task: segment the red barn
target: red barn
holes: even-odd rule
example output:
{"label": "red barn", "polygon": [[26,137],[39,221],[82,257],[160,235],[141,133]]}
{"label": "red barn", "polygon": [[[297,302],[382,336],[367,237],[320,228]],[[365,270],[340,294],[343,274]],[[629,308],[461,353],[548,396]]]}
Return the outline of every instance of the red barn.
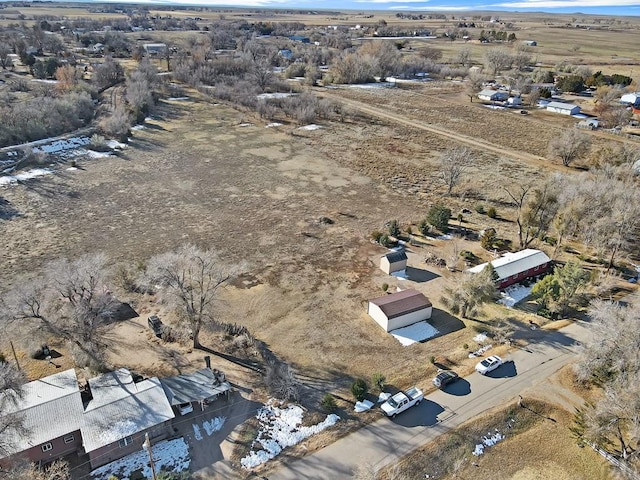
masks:
{"label": "red barn", "polygon": [[[542,251],[533,249],[526,249],[521,251],[512,253],[508,253],[497,259],[490,262],[498,276],[497,285],[499,289],[503,289],[513,284],[518,283],[527,278],[535,277],[547,272],[551,268],[552,262],[550,258]],[[480,273],[488,263],[487,262],[467,270],[473,273]]]}

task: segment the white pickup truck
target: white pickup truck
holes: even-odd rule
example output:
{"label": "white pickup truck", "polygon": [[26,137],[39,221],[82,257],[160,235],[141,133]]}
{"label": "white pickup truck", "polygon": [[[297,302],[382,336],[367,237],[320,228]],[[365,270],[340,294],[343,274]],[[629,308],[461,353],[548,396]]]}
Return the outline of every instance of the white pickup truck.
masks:
{"label": "white pickup truck", "polygon": [[411,407],[420,403],[424,399],[423,391],[417,387],[413,387],[404,392],[400,392],[394,395],[381,405],[381,408],[388,417],[393,417]]}

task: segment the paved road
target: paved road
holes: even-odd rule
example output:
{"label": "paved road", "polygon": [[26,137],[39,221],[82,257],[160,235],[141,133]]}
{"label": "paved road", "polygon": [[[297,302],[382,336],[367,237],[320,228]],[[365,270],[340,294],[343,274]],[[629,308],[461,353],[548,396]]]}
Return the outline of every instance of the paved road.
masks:
{"label": "paved road", "polygon": [[517,349],[504,359],[512,360],[484,377],[476,373],[447,387],[446,391],[437,391],[427,396],[422,403],[393,419],[383,418],[337,441],[314,454],[286,465],[268,475],[269,480],[349,478],[358,465],[369,463],[379,468],[395,461],[402,456],[487,410],[513,399],[526,389],[543,381],[575,357],[575,343],[584,341],[589,335],[588,330],[582,324],[573,324],[557,332],[549,331],[538,343],[528,346],[527,350]]}

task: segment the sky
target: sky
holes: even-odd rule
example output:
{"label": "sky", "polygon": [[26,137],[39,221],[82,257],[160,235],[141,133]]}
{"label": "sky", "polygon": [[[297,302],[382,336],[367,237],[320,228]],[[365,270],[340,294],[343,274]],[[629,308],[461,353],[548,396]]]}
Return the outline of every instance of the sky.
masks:
{"label": "sky", "polygon": [[[509,11],[532,12],[567,13],[640,16],[640,0],[128,0],[121,1],[127,3],[181,5],[226,6],[233,7],[291,8],[309,10],[384,10],[394,12],[440,12],[454,14],[475,11]],[[122,0],[97,0],[94,3],[117,2]]]}
{"label": "sky", "polygon": [[[382,10],[390,12],[444,13],[464,15],[464,13],[476,11],[491,12],[509,11],[514,12],[532,12],[565,13],[628,16],[640,16],[640,0],[60,0],[63,1],[89,3],[118,3],[155,5],[179,5],[220,7],[257,8],[346,11],[350,10],[361,11]],[[12,0],[0,0],[1,4]]]}

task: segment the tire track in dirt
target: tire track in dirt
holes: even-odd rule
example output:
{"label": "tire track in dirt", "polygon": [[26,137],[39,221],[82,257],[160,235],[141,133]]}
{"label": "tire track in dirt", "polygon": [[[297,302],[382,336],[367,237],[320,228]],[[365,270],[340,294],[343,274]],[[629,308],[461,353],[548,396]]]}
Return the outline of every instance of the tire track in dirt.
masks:
{"label": "tire track in dirt", "polygon": [[420,121],[395,114],[383,110],[352,99],[346,99],[339,95],[326,91],[322,91],[317,94],[325,98],[329,97],[335,100],[338,100],[362,113],[391,121],[395,123],[405,125],[432,133],[478,149],[490,152],[516,160],[538,165],[546,169],[551,169],[561,171],[567,171],[564,167],[554,164],[543,157],[541,157],[522,152],[517,151],[471,137],[448,131]]}

